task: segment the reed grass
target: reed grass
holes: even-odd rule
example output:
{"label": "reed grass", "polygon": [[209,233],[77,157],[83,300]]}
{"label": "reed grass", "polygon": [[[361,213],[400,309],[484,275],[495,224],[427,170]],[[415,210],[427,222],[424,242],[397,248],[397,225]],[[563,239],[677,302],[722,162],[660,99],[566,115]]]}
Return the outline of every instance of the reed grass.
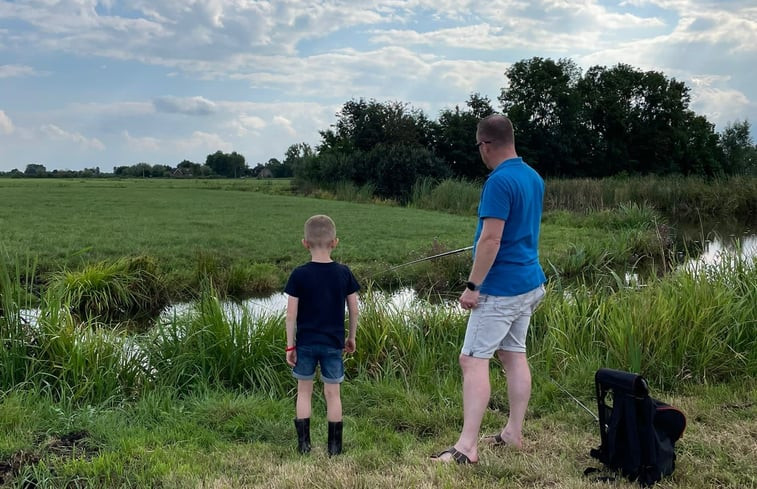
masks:
{"label": "reed grass", "polygon": [[662,213],[669,216],[697,217],[701,215],[710,217],[745,220],[757,214],[757,176],[736,176],[712,178],[671,176],[639,176],[637,177],[618,177],[603,179],[549,179],[546,184],[545,209],[550,210],[562,209],[580,212],[612,208],[624,202],[648,202]]}
{"label": "reed grass", "polygon": [[586,285],[563,290],[557,289],[550,294],[537,314],[535,333],[531,338],[537,346],[535,355],[548,369],[563,372],[579,367],[586,373],[602,366],[640,372],[658,384],[671,388],[686,382],[716,382],[757,374],[757,363],[754,351],[757,346],[757,270],[753,263],[734,257],[721,267],[707,272],[680,269],[663,278],[652,278],[641,287],[601,287]]}
{"label": "reed grass", "polygon": [[447,212],[460,215],[475,216],[480,198],[481,188],[480,184],[457,179],[447,179],[439,182],[426,178],[418,180],[414,185],[411,193],[410,206],[424,209]]}
{"label": "reed grass", "polygon": [[116,323],[130,320],[138,322],[154,318],[169,302],[162,278],[158,276],[157,262],[150,257],[140,256],[120,259],[113,262],[102,262],[86,266],[79,270],[58,272],[53,277],[50,290],[66,304],[74,315],[84,321],[98,321],[106,323]]}
{"label": "reed grass", "polygon": [[252,317],[245,309],[238,315],[225,310],[217,294],[208,288],[196,303],[196,308],[187,315],[157,326],[152,333],[146,350],[153,380],[162,385],[176,386],[184,392],[206,382],[232,388],[252,389],[280,396],[284,395],[288,389],[284,381],[286,369],[282,349],[283,342],[283,316]]}

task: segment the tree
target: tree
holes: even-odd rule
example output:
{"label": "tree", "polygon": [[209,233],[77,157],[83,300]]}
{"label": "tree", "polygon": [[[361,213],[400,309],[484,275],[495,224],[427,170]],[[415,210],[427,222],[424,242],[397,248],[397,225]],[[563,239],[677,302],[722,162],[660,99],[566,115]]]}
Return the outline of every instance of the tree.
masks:
{"label": "tree", "polygon": [[494,113],[489,99],[474,92],[466,103],[467,109],[462,110],[457,106],[453,109],[445,109],[440,114],[438,122],[434,126],[436,146],[435,153],[445,161],[451,170],[454,176],[469,179],[481,179],[485,177],[488,171],[482,162],[479,153],[474,147],[477,124],[480,119]]}
{"label": "tree", "polygon": [[214,171],[216,174],[230,178],[235,178],[244,176],[247,169],[244,156],[235,152],[227,154],[219,150],[215,153],[208,155],[206,159],[205,165]]}
{"label": "tree", "polygon": [[505,73],[509,83],[508,87],[502,89],[499,99],[502,105],[503,111],[510,119],[514,125],[516,146],[520,154],[543,175],[573,175],[577,172],[580,150],[578,137],[579,129],[578,110],[580,103],[575,87],[580,79],[581,72],[574,62],[567,59],[554,60],[535,57],[528,60],[516,62]]}
{"label": "tree", "polygon": [[46,167],[41,164],[28,164],[23,174],[28,177],[42,177],[46,176],[47,172]]}
{"label": "tree", "polygon": [[690,99],[689,90],[684,83],[665,77],[662,73],[651,71],[644,72],[623,63],[610,68],[596,66],[589,69],[577,86],[581,101],[581,120],[584,130],[583,139],[586,148],[588,175],[600,177],[619,173],[660,174],[680,173],[712,174],[719,171],[717,140],[713,126],[688,108]]}
{"label": "tree", "polygon": [[201,164],[197,163],[187,160],[183,160],[182,162],[177,165],[177,169],[181,170],[183,176],[194,177],[209,176],[213,171],[208,167]]}
{"label": "tree", "polygon": [[719,137],[719,144],[722,150],[724,160],[723,165],[727,173],[732,174],[755,174],[757,171],[757,150],[751,137],[750,123],[746,120],[742,122],[734,122],[728,124]]}
{"label": "tree", "polygon": [[317,152],[340,152],[349,154],[355,151],[369,151],[379,144],[418,145],[431,149],[432,145],[431,123],[422,111],[410,108],[408,104],[399,102],[390,102],[380,103],[374,100],[359,99],[346,102],[337,116],[337,121],[333,128],[320,132],[322,140]]}

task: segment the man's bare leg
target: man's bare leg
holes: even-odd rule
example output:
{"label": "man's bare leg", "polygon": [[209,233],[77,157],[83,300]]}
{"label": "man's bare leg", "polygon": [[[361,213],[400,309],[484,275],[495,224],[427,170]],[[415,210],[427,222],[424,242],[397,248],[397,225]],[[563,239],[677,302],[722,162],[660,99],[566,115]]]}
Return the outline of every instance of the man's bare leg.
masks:
{"label": "man's bare leg", "polygon": [[507,379],[509,410],[508,420],[500,435],[505,443],[509,444],[519,449],[523,447],[522,431],[526,412],[531,393],[531,376],[526,353],[498,350],[497,354],[503,366]]}
{"label": "man's bare leg", "polygon": [[[471,462],[476,462],[478,458],[477,447],[481,423],[489,401],[490,393],[489,368],[489,360],[461,354],[460,359],[463,375],[463,428],[459,438],[454,447],[468,457]],[[434,460],[447,462],[452,460],[451,454],[446,454]]]}

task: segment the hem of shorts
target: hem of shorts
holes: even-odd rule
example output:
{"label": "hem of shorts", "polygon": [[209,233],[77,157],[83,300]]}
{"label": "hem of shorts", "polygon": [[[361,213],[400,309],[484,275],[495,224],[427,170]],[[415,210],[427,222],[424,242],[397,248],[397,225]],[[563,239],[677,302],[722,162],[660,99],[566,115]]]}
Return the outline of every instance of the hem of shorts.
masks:
{"label": "hem of shorts", "polygon": [[339,377],[341,378],[335,379],[321,377],[321,381],[322,380],[324,384],[339,384],[343,382],[344,380],[344,376]]}
{"label": "hem of shorts", "polygon": [[307,381],[310,380],[314,380],[315,376],[315,372],[311,375],[304,375],[293,372],[292,375],[295,379]]}
{"label": "hem of shorts", "polygon": [[494,352],[493,352],[487,356],[483,356],[488,354],[485,353],[475,352],[470,351],[470,352],[461,351],[462,355],[476,358],[481,359],[489,359],[493,358],[494,354]]}

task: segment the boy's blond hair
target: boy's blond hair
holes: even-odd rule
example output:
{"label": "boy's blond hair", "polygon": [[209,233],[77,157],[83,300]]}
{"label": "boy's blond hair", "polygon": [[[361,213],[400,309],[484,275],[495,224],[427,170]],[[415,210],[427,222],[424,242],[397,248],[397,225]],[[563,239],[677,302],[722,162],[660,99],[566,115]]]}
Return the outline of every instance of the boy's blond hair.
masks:
{"label": "boy's blond hair", "polygon": [[336,235],[335,224],[331,218],[325,215],[316,215],[309,218],[306,222],[304,228],[304,239],[311,247],[328,247],[331,242],[336,239]]}

